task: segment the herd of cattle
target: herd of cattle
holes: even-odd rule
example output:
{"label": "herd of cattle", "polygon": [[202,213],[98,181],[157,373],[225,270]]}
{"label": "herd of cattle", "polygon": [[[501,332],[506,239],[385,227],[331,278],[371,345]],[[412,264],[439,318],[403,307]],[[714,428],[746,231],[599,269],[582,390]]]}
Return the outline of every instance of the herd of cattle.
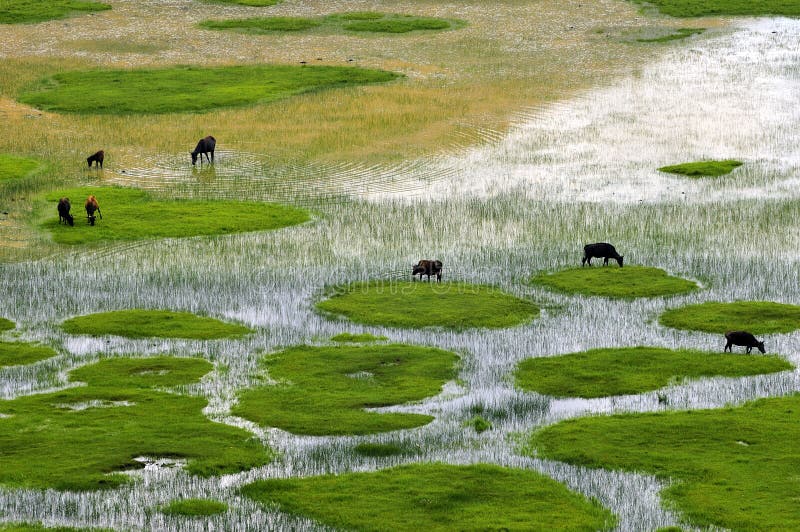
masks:
{"label": "herd of cattle", "polygon": [[[602,242],[585,245],[581,265],[591,265],[592,258],[603,258],[603,266],[608,265],[609,259],[614,259],[620,268],[623,267],[624,257],[617,252],[614,246],[608,243]],[[730,331],[725,334],[726,342],[724,351],[732,351],[733,345],[746,347],[746,352],[751,353],[752,348],[757,348],[761,353],[765,353],[764,343],[756,339],[753,334],[745,331]],[[441,283],[443,263],[439,260],[422,259],[412,267],[412,281],[417,274],[421,280],[424,274],[429,282],[432,275]],[[200,140],[190,154],[192,159],[192,165],[196,164],[198,157],[201,163],[205,154],[208,163],[213,163],[216,140],[213,136],[207,136]],[[58,203],[59,223],[74,225],[74,220],[70,213],[71,204],[68,198],[62,196]],[[85,202],[88,223],[93,226],[95,222],[95,211],[102,217],[98,203],[94,195],[90,195]],[[100,150],[87,158],[88,165],[91,169],[93,162],[102,169],[104,158],[104,151]]]}

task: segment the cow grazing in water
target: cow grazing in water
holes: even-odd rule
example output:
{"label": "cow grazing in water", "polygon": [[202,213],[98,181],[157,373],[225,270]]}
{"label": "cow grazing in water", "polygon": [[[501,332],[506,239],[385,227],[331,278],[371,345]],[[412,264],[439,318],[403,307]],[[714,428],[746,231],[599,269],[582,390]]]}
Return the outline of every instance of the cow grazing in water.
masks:
{"label": "cow grazing in water", "polygon": [[765,353],[764,342],[757,340],[752,333],[742,331],[730,331],[725,333],[725,337],[727,341],[724,351],[732,351],[732,346],[734,345],[747,347],[746,353],[750,354],[753,347],[757,348],[761,353]]}
{"label": "cow grazing in water", "polygon": [[[202,158],[204,153],[209,163],[213,163],[214,159],[214,153],[216,141],[213,136],[207,136],[199,141],[193,152],[190,152],[192,157],[192,165],[195,165],[198,157],[198,155],[202,166]],[[210,152],[210,158],[208,157]]]}
{"label": "cow grazing in water", "polygon": [[438,260],[433,261],[431,260],[421,260],[413,267],[412,274],[412,281],[415,275],[419,274],[421,280],[423,275],[427,275],[428,280],[430,280],[431,275],[435,275],[438,282],[441,282],[442,272],[442,262]]}
{"label": "cow grazing in water", "polygon": [[59,223],[69,224],[70,226],[74,226],[74,221],[73,217],[70,213],[71,206],[68,198],[64,197],[59,199],[57,208],[59,215]]}
{"label": "cow grazing in water", "polygon": [[591,259],[595,257],[600,258],[604,258],[603,264],[607,266],[609,258],[615,259],[621,268],[623,265],[623,256],[619,255],[613,245],[606,243],[595,243],[584,246],[584,255],[582,259],[582,267],[588,262],[589,266],[591,266]]}
{"label": "cow grazing in water", "polygon": [[100,210],[99,205],[94,195],[90,195],[87,199],[85,203],[85,209],[87,213],[87,220],[90,225],[94,226],[96,220],[95,211],[100,215],[100,219],[102,219],[102,214]]}
{"label": "cow grazing in water", "polygon": [[104,151],[100,150],[93,154],[88,157],[87,162],[90,169],[94,163],[102,169],[103,167],[104,155]]}

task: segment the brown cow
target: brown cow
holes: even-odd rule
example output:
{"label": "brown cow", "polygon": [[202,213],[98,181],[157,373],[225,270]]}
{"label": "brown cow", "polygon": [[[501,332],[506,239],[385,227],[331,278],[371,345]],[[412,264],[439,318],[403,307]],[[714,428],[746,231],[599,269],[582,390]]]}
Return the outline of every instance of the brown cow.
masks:
{"label": "brown cow", "polygon": [[97,163],[97,164],[102,170],[103,166],[104,156],[104,151],[100,150],[93,154],[88,157],[87,162],[90,169],[93,163]]}
{"label": "brown cow", "polygon": [[442,273],[442,262],[438,260],[421,260],[413,267],[412,274],[412,281],[415,275],[419,274],[421,280],[423,275],[427,275],[429,281],[432,274],[435,275],[439,283],[441,281]]}
{"label": "brown cow", "polygon": [[57,208],[59,215],[59,223],[69,224],[70,226],[74,226],[74,221],[73,217],[70,213],[71,206],[68,198],[64,197],[59,199]]}
{"label": "brown cow", "polygon": [[98,203],[94,195],[90,195],[87,199],[85,203],[85,209],[87,213],[87,220],[90,225],[94,226],[96,218],[94,213],[96,212],[100,215],[100,219],[102,219],[102,214],[99,207]]}

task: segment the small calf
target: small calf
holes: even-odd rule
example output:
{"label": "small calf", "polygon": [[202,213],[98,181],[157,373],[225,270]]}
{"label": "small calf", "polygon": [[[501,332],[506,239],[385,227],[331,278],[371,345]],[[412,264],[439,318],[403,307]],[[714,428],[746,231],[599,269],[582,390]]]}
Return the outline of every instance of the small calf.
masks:
{"label": "small calf", "polygon": [[761,353],[765,353],[764,343],[756,339],[753,334],[743,331],[730,331],[725,333],[725,337],[727,341],[724,351],[732,351],[732,346],[734,345],[746,347],[746,353],[750,354],[753,347],[757,348]]}

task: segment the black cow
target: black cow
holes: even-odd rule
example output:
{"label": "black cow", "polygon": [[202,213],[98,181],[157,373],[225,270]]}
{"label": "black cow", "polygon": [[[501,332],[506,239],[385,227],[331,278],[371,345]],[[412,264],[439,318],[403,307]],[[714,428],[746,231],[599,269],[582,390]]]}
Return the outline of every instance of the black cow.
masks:
{"label": "black cow", "polygon": [[734,345],[747,347],[746,353],[750,354],[753,347],[757,348],[761,353],[765,353],[764,343],[756,339],[753,334],[743,331],[730,331],[725,333],[725,337],[727,341],[724,351],[732,351],[732,346]]}
{"label": "black cow", "polygon": [[[202,157],[204,153],[209,163],[213,163],[216,140],[213,136],[207,136],[199,141],[194,151],[190,153],[192,157],[192,165],[195,165],[199,154],[201,164],[202,166]],[[208,157],[210,152],[210,158]]]}
{"label": "black cow", "polygon": [[438,260],[421,260],[413,267],[412,274],[412,281],[415,275],[419,274],[421,280],[423,275],[427,275],[429,281],[432,274],[435,275],[438,282],[441,282],[442,272],[442,262]]}
{"label": "black cow", "polygon": [[100,150],[93,154],[88,157],[87,162],[90,169],[95,162],[102,170],[103,166],[104,156],[104,151]]}
{"label": "black cow", "polygon": [[74,226],[74,221],[73,217],[70,213],[71,206],[68,198],[64,197],[59,199],[57,208],[59,215],[59,224],[63,222],[66,225]]}
{"label": "black cow", "polygon": [[595,257],[600,258],[604,258],[603,264],[607,266],[609,258],[615,259],[621,268],[623,265],[623,256],[619,255],[613,245],[606,243],[595,243],[584,246],[584,255],[582,259],[582,267],[588,262],[589,266],[591,266],[591,259]]}

